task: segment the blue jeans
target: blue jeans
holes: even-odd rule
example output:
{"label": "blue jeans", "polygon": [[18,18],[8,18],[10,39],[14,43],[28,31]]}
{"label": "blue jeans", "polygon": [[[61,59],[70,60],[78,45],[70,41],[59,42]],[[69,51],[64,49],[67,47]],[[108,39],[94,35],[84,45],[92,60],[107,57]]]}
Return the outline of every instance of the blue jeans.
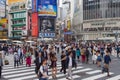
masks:
{"label": "blue jeans", "polygon": [[38,80],[49,80],[46,78],[41,78]]}

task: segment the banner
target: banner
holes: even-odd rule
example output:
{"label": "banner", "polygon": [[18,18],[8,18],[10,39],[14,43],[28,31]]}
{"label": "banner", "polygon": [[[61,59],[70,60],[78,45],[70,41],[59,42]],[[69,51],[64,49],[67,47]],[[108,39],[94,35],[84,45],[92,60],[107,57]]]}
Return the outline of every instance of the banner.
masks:
{"label": "banner", "polygon": [[37,13],[33,13],[32,16],[32,36],[34,37],[38,37],[38,13],[36,12]]}
{"label": "banner", "polygon": [[68,20],[67,23],[67,30],[70,30],[71,26],[71,20]]}
{"label": "banner", "polygon": [[53,18],[40,18],[40,28],[39,32],[40,30],[39,36],[42,37],[40,36],[45,37],[55,37],[55,19]]}
{"label": "banner", "polygon": [[38,7],[37,5],[38,16],[48,16],[46,17],[50,16],[55,17],[57,16],[57,0],[38,0]]}
{"label": "banner", "polygon": [[10,5],[17,2],[26,2],[26,0],[7,0],[7,4]]}
{"label": "banner", "polygon": [[32,12],[37,12],[37,1],[39,0],[32,0]]}

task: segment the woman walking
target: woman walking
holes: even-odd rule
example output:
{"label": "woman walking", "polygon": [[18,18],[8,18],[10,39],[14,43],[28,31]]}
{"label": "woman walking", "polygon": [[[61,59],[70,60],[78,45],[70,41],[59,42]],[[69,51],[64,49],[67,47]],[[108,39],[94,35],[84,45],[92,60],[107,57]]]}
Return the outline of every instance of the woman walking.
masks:
{"label": "woman walking", "polygon": [[78,62],[80,62],[80,49],[78,48],[77,47],[76,52]]}
{"label": "woman walking", "polygon": [[62,70],[65,75],[66,73],[66,56],[63,50],[61,56],[61,61],[62,69],[61,67],[60,72],[62,72]]}
{"label": "woman walking", "polygon": [[28,52],[26,54],[26,66],[29,66],[30,68],[31,64],[31,51],[29,49]]}
{"label": "woman walking", "polygon": [[52,54],[51,61],[52,74],[53,79],[54,79],[58,78],[56,77],[57,69],[57,65],[56,61],[57,63],[57,58],[55,54]]}
{"label": "woman walking", "polygon": [[101,67],[101,63],[102,59],[100,52],[101,51],[97,51],[96,53],[97,57],[97,66],[100,67]]}

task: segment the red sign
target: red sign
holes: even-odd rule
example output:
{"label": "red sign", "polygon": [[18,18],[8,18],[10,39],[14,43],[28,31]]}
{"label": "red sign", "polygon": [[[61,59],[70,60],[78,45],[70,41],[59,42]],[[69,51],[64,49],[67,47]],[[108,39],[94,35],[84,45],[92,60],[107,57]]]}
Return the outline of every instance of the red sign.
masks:
{"label": "red sign", "polygon": [[38,37],[38,13],[36,12],[32,14],[32,36],[34,37]]}

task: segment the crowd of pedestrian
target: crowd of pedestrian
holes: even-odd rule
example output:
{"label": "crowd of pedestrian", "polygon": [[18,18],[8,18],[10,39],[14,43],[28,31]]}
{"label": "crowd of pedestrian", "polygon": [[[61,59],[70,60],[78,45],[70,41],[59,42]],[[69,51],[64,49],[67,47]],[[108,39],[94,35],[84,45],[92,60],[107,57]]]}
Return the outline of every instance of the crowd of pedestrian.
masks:
{"label": "crowd of pedestrian", "polygon": [[[14,67],[17,68],[25,62],[26,66],[27,67],[31,67],[32,61],[32,55],[34,55],[35,59],[34,61],[35,65],[35,71],[36,75],[39,79],[40,80],[48,80],[49,78],[48,68],[49,69],[51,69],[52,73],[52,77],[53,79],[57,79],[57,75],[56,77],[58,71],[57,68],[57,63],[59,60],[57,54],[60,54],[61,69],[59,71],[64,74],[65,74],[67,79],[69,79],[73,80],[72,73],[72,69],[73,67],[77,68],[78,65],[76,64],[80,63],[85,64],[90,64],[92,61],[92,64],[102,68],[102,73],[107,72],[109,77],[109,65],[111,61],[111,54],[116,54],[119,58],[120,49],[119,45],[117,45],[110,43],[88,43],[84,44],[70,43],[56,42],[58,43],[49,43],[51,44],[46,43],[42,44],[44,43],[37,44],[34,49],[31,49],[31,47],[26,45],[27,46],[18,46],[16,45],[12,46],[2,45],[1,44],[0,49],[2,51],[0,54],[0,74],[3,66],[2,54],[7,55],[7,56],[11,54],[14,55]],[[102,64],[103,62],[103,66]]]}

